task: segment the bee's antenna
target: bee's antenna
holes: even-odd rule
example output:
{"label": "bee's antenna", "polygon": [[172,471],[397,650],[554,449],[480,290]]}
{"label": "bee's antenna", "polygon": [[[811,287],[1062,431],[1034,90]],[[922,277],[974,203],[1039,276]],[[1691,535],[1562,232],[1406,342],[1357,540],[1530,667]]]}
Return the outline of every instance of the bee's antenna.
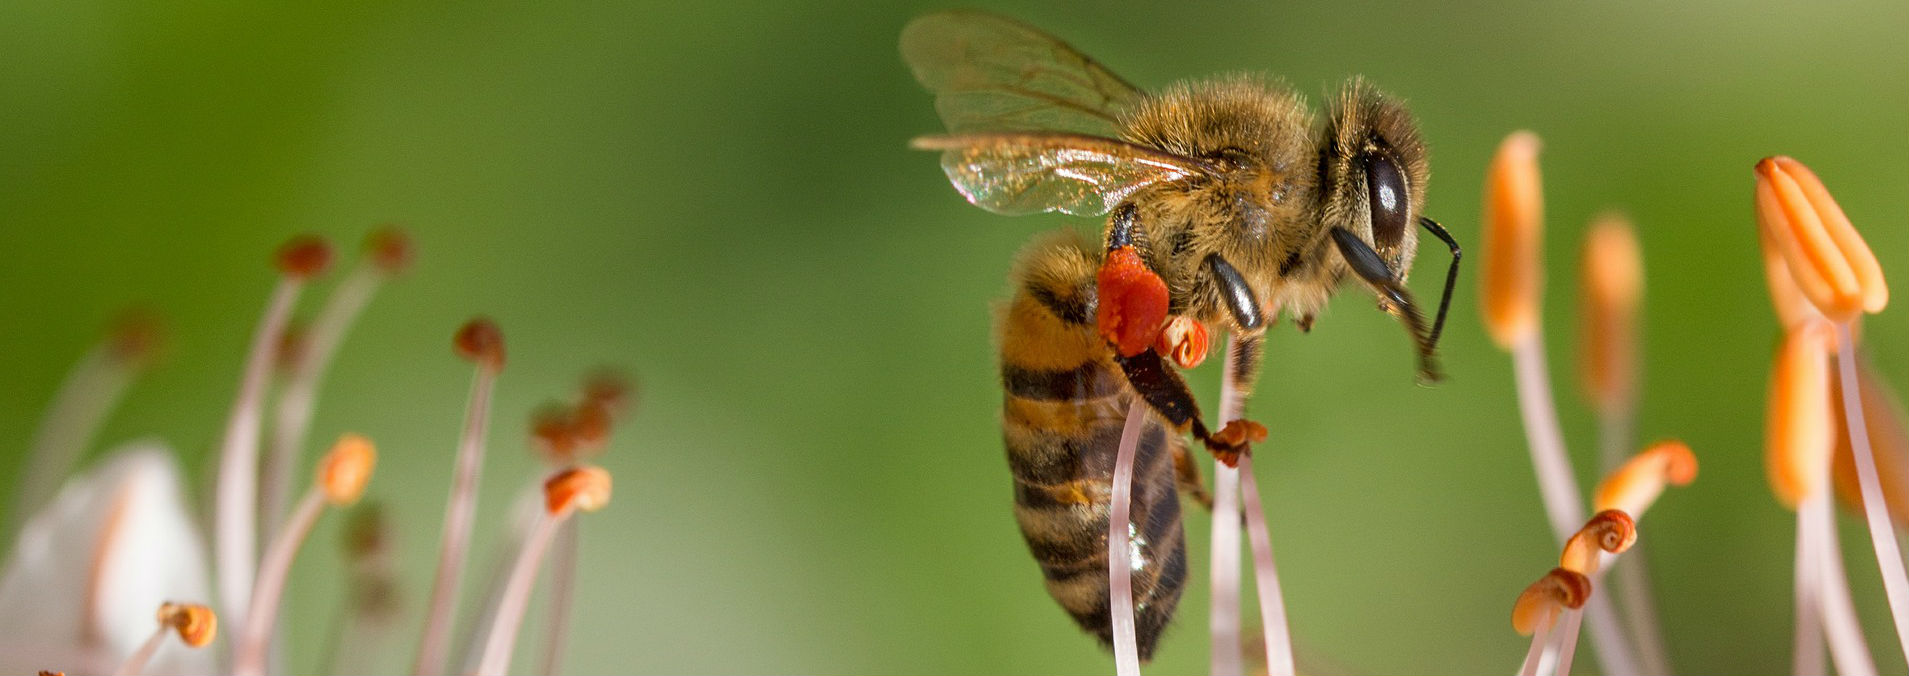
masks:
{"label": "bee's antenna", "polygon": [[1331,231],[1334,241],[1350,268],[1388,302],[1416,341],[1419,361],[1419,377],[1424,384],[1441,380],[1432,338],[1437,334],[1427,332],[1424,321],[1409,291],[1401,285],[1379,255],[1355,234],[1345,228],[1334,227]]}
{"label": "bee's antenna", "polygon": [[1441,335],[1454,290],[1462,253],[1459,245],[1444,227],[1430,218],[1421,216],[1419,220],[1419,225],[1447,245],[1452,256],[1435,320],[1427,342],[1435,349]]}

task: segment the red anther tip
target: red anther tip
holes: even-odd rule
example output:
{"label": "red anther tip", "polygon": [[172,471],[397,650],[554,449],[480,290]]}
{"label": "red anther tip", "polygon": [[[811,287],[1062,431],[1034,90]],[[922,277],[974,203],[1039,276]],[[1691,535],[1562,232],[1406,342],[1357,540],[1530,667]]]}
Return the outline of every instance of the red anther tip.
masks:
{"label": "red anther tip", "polygon": [[417,249],[411,245],[411,235],[395,225],[388,225],[376,230],[365,236],[365,256],[371,259],[371,264],[378,266],[378,270],[388,275],[395,275],[411,268],[411,260],[417,257]]}
{"label": "red anther tip", "polygon": [[607,405],[599,402],[585,400],[573,412],[570,420],[571,434],[581,447],[590,448],[597,448],[607,443],[612,427],[612,415]]}
{"label": "red anther tip", "polygon": [[457,354],[461,357],[484,366],[493,372],[500,371],[505,361],[505,352],[503,336],[495,322],[485,317],[477,317],[470,320],[460,328],[454,338],[454,344]]}
{"label": "red anther tip", "polygon": [[309,345],[309,331],[300,321],[292,320],[285,326],[276,343],[275,355],[275,365],[283,371],[289,372],[295,370],[304,359]]}
{"label": "red anther tip", "polygon": [[109,349],[113,357],[121,362],[137,366],[149,364],[163,348],[165,340],[165,326],[159,315],[149,310],[137,308],[124,311],[114,320],[110,333]]}
{"label": "red anther tip", "polygon": [[606,368],[597,371],[588,376],[583,384],[582,393],[585,404],[595,403],[605,406],[611,413],[619,413],[633,403],[636,395],[636,388],[628,378],[619,372]]}
{"label": "red anther tip", "polygon": [[1096,322],[1100,335],[1113,345],[1121,356],[1130,357],[1141,354],[1155,342],[1166,319],[1169,303],[1168,290],[1163,280],[1147,268],[1134,247],[1126,246],[1109,251],[1097,274],[1098,302]]}
{"label": "red anther tip", "polygon": [[288,276],[303,280],[308,280],[321,274],[328,268],[332,258],[332,250],[330,244],[323,239],[312,235],[299,235],[293,237],[280,247],[276,256],[276,262],[281,272]]}
{"label": "red anther tip", "polygon": [[531,437],[535,450],[556,464],[567,464],[575,457],[576,440],[571,423],[569,409],[561,404],[550,403],[541,406],[532,413],[530,428]]}

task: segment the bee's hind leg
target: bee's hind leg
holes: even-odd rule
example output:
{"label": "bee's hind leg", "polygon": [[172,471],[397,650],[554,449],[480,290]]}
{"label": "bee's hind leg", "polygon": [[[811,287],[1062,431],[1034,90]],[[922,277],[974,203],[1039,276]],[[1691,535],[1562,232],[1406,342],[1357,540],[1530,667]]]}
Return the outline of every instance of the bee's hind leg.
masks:
{"label": "bee's hind leg", "polygon": [[1180,491],[1192,499],[1210,513],[1213,509],[1214,501],[1205,484],[1201,473],[1186,445],[1177,439],[1172,445],[1172,456],[1176,473],[1176,483]]}
{"label": "bee's hind leg", "polygon": [[1196,402],[1184,380],[1162,360],[1158,353],[1150,349],[1130,357],[1116,354],[1114,359],[1121,367],[1129,383],[1148,405],[1179,431],[1189,432],[1205,446],[1221,464],[1236,466],[1240,456],[1248,453],[1252,442],[1264,440],[1266,429],[1257,423],[1245,420],[1233,420],[1216,434],[1205,426]]}

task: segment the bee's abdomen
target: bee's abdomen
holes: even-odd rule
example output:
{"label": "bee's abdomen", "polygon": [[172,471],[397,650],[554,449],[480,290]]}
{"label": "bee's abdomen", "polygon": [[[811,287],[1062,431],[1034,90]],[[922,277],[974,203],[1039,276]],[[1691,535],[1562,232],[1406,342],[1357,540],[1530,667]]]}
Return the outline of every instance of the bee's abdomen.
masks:
{"label": "bee's abdomen", "polygon": [[[1003,436],[1015,486],[1015,516],[1030,550],[1042,570],[1047,590],[1083,628],[1110,643],[1109,580],[1106,548],[1112,471],[1128,408],[1134,396],[1091,323],[1094,258],[1081,245],[1066,241],[1038,244],[1023,256],[1019,285],[1001,321],[1001,376],[1004,389]],[[1186,574],[1185,548],[1170,445],[1182,443],[1150,413],[1137,449],[1131,515],[1136,557],[1133,580],[1139,653],[1147,659],[1178,602]]]}

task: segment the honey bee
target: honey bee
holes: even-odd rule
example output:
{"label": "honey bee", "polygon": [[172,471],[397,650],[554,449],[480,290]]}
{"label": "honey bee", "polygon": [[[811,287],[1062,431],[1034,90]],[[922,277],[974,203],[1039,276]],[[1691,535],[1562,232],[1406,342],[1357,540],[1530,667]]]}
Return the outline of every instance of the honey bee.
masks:
{"label": "honey bee", "polygon": [[[1421,215],[1429,172],[1425,146],[1407,109],[1357,77],[1332,98],[1323,125],[1297,93],[1273,80],[1242,75],[1187,82],[1146,94],[1055,37],[1013,20],[980,12],[957,11],[920,16],[903,29],[899,48],[915,76],[933,95],[949,134],[916,138],[912,147],[942,152],[941,166],[956,189],[977,207],[1009,215],[1054,211],[1081,216],[1110,215],[1098,247],[1065,230],[1036,240],[1018,255],[1012,295],[998,318],[1004,442],[1014,481],[1014,515],[1052,596],[1084,630],[1111,644],[1106,537],[1113,465],[1127,410],[1136,396],[1152,411],[1138,443],[1132,498],[1136,632],[1140,657],[1149,658],[1181,595],[1188,567],[1176,487],[1205,500],[1184,436],[1189,434],[1230,465],[1263,428],[1234,422],[1216,433],[1204,425],[1196,401],[1173,366],[1189,368],[1205,355],[1205,326],[1224,328],[1234,337],[1231,376],[1244,396],[1255,382],[1266,327],[1283,311],[1304,330],[1348,277],[1375,293],[1381,309],[1399,318],[1413,337],[1420,380],[1438,379],[1435,351],[1457,273],[1460,249],[1443,227]],[[1416,225],[1445,242],[1453,254],[1436,320],[1429,329],[1405,284],[1418,244]]]}

